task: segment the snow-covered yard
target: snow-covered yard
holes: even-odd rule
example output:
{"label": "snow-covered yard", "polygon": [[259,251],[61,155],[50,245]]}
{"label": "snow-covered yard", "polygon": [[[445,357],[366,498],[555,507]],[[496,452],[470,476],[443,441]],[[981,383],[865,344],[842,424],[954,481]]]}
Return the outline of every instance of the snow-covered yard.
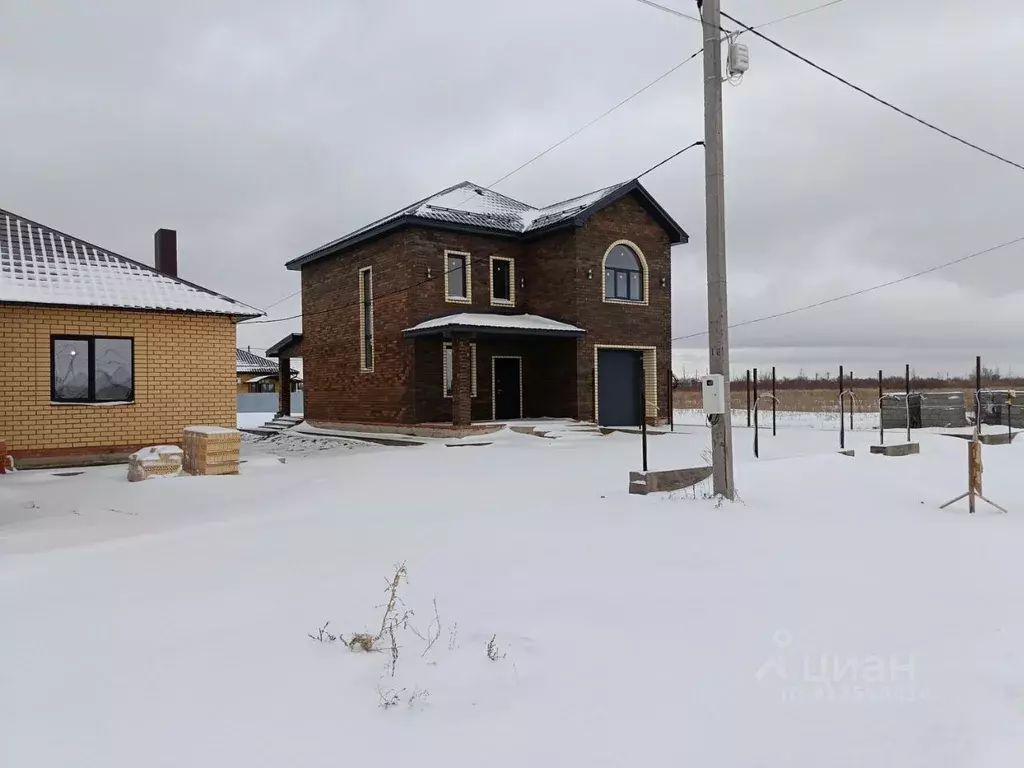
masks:
{"label": "snow-covered yard", "polygon": [[[921,456],[893,459],[867,455],[875,434],[862,430],[847,436],[858,457],[838,457],[835,432],[790,428],[762,434],[760,461],[751,458],[749,430],[736,429],[739,502],[627,495],[627,472],[640,464],[639,437],[568,431],[554,441],[503,431],[486,447],[370,447],[343,441],[246,443],[242,476],[155,480],[128,485],[124,467],[88,469],[73,477],[29,471],[0,478],[0,766],[87,766],[504,766],[1009,766],[1024,754],[1024,597],[1022,444],[985,448],[985,492],[1012,514],[937,507],[966,488],[965,442],[923,433]],[[396,611],[415,610],[410,625],[435,645],[398,626],[394,677],[391,650],[367,654],[310,639],[320,626],[344,635],[381,629],[386,582],[403,561],[408,571]],[[708,432],[695,426],[650,440],[652,469],[701,464]]]}

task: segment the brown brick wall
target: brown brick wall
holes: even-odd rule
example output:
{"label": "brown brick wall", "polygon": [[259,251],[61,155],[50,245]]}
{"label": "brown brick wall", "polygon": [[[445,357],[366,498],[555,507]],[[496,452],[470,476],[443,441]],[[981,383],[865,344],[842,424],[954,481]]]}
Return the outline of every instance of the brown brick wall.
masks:
{"label": "brown brick wall", "polygon": [[[370,243],[356,250],[302,267],[302,284],[304,384],[304,416],[309,419],[327,422],[410,422],[414,420],[413,384],[414,360],[412,345],[400,334],[409,324],[409,302],[418,290],[401,291],[410,285],[411,274],[406,257],[407,232],[400,232]],[[372,371],[361,371],[360,360],[362,341],[360,337],[359,269],[372,266],[374,329],[374,365]]]}
{"label": "brown brick wall", "polygon": [[[575,235],[577,274],[577,323],[589,332],[578,347],[577,361],[579,366],[578,393],[581,420],[594,420],[594,345],[656,346],[656,368],[653,376],[657,389],[657,419],[668,419],[669,396],[666,372],[671,361],[671,283],[670,246],[667,234],[631,195],[595,214]],[[643,306],[603,302],[603,258],[609,247],[618,240],[629,240],[639,248],[647,263],[648,302]],[[587,269],[593,269],[593,280],[586,278]],[[663,278],[666,282],[665,288],[660,285]]]}
{"label": "brown brick wall", "polygon": [[[415,284],[426,280],[428,267],[433,279],[411,291],[409,320],[411,326],[425,320],[462,312],[491,312],[512,314],[524,312],[524,295],[518,284],[520,277],[524,277],[523,244],[517,241],[419,228],[413,228],[406,235],[406,257],[411,269],[411,279]],[[445,249],[470,253],[471,303],[454,303],[446,301],[443,275],[445,270]],[[516,275],[515,306],[490,306],[490,259],[491,255],[514,258]]]}
{"label": "brown brick wall", "polygon": [[[191,314],[0,305],[0,435],[7,438],[9,449],[15,456],[108,453],[114,448],[128,448],[163,443],[179,444],[186,425],[235,426],[235,325],[229,317]],[[134,338],[135,402],[130,405],[51,405],[50,336],[57,334],[127,336]]]}

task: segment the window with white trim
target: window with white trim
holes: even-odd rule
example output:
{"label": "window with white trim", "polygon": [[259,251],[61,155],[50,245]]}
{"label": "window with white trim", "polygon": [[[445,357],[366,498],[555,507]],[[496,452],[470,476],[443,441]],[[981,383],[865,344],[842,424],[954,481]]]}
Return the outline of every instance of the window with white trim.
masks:
{"label": "window with white trim", "polygon": [[454,251],[445,251],[444,269],[445,283],[445,295],[447,301],[455,303],[470,303],[472,298],[471,291],[471,266],[469,253]]}
{"label": "window with white trim", "polygon": [[[454,360],[453,355],[453,346],[452,342],[443,342],[443,395],[446,399],[452,397],[453,375]],[[471,397],[477,397],[477,358],[476,343],[470,343],[471,357]]]}
{"label": "window with white trim", "polygon": [[643,268],[641,261],[637,253],[627,245],[621,243],[614,246],[606,255],[604,266],[604,287],[606,300],[637,302],[643,302],[645,283]]}
{"label": "window with white trim", "polygon": [[372,372],[374,364],[374,335],[373,314],[372,267],[365,267],[359,270],[360,322],[360,367],[362,372]]}
{"label": "window with white trim", "polygon": [[491,256],[490,265],[491,304],[512,306],[515,302],[514,270],[514,259],[506,257]]}

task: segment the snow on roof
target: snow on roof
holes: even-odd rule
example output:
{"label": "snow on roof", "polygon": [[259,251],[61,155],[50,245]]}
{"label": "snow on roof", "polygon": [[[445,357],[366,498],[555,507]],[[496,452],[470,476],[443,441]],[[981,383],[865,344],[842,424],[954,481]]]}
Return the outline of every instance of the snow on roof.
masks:
{"label": "snow on roof", "polygon": [[[278,361],[257,355],[246,350],[236,348],[236,374],[260,373],[275,374],[279,371],[279,365]],[[298,372],[294,369],[290,369],[293,374]]]}
{"label": "snow on roof", "polygon": [[300,261],[404,217],[410,217],[485,228],[507,233],[520,234],[536,231],[569,219],[631,182],[624,182],[542,208],[537,208],[484,187],[465,181],[404,208],[313,250],[294,261]]}
{"label": "snow on roof", "polygon": [[4,302],[179,311],[231,315],[239,317],[255,317],[263,314],[259,310],[185,281],[165,275],[149,267],[0,209],[0,302]]}
{"label": "snow on roof", "polygon": [[581,328],[545,317],[530,314],[514,315],[479,313],[459,313],[422,322],[404,331],[405,335],[419,335],[446,330],[480,330],[498,332],[510,332],[521,331],[526,333],[578,335],[586,332]]}

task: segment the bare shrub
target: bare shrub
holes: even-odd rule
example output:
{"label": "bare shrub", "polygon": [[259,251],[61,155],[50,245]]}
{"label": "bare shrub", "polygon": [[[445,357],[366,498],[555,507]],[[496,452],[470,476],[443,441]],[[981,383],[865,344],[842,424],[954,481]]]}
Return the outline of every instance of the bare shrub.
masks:
{"label": "bare shrub", "polygon": [[489,641],[486,648],[488,660],[495,661],[506,658],[506,653],[501,653],[496,641],[496,633]]}
{"label": "bare shrub", "polygon": [[325,643],[332,643],[339,639],[338,636],[332,634],[327,631],[330,621],[328,621],[321,627],[317,629],[317,634],[308,633],[308,637],[318,642]]}

